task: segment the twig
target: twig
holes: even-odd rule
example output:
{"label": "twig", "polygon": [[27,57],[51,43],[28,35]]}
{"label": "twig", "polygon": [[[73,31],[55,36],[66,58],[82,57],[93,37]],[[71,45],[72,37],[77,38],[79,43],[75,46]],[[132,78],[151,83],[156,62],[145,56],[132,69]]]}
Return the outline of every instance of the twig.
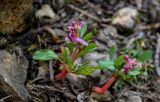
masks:
{"label": "twig", "polygon": [[49,60],[49,72],[50,78],[53,82],[54,78],[54,72],[53,67],[52,60]]}
{"label": "twig", "polygon": [[75,51],[75,53],[74,53],[72,58],[73,62],[77,59],[78,56],[81,51],[81,48],[77,48]]}
{"label": "twig", "polygon": [[65,92],[59,89],[49,86],[45,85],[47,86],[37,85],[35,87],[45,91],[50,95],[54,95],[56,91],[57,94],[57,92],[63,94],[64,97],[68,99],[73,101],[77,100],[76,96],[71,94],[67,92]]}
{"label": "twig", "polygon": [[83,10],[79,8],[75,7],[75,6],[70,4],[69,6],[68,4],[69,7],[77,11],[90,18],[98,22],[101,22],[101,20],[97,17],[90,14],[90,13]]}
{"label": "twig", "polygon": [[1,99],[0,98],[0,102],[7,102],[5,100],[14,96],[11,95],[9,95],[5,97]]}
{"label": "twig", "polygon": [[151,85],[154,90],[160,93],[160,88],[158,82],[157,84],[157,80],[155,83],[154,81]]}
{"label": "twig", "polygon": [[150,30],[155,29],[153,30],[160,28],[160,23],[155,23],[157,24],[145,25],[141,25],[139,28],[142,30]]}
{"label": "twig", "polygon": [[129,84],[134,87],[138,89],[144,90],[148,90],[150,88],[145,86],[140,86],[135,84],[131,82],[126,82]]}
{"label": "twig", "polygon": [[125,92],[125,91],[129,90],[125,88],[119,93],[118,92],[118,96],[116,100],[115,101],[115,102],[119,102],[117,101],[122,97]]}
{"label": "twig", "polygon": [[43,77],[40,77],[36,78],[33,80],[27,83],[30,84],[31,84],[39,80],[43,79]]}
{"label": "twig", "polygon": [[33,29],[32,29],[25,33],[19,36],[15,37],[15,39],[11,38],[13,37],[6,39],[10,42],[7,43],[12,43],[16,41],[20,41],[33,34],[35,34],[41,32],[45,30],[47,26],[51,26],[49,25],[45,26],[47,25],[40,27],[41,28]]}
{"label": "twig", "polygon": [[154,56],[155,62],[156,71],[158,75],[159,77],[160,75],[160,35],[158,35],[157,44],[156,49],[155,58]]}
{"label": "twig", "polygon": [[75,90],[74,86],[71,84],[69,84],[69,87],[72,93],[77,96],[79,94],[77,90]]}
{"label": "twig", "polygon": [[138,39],[134,38],[131,38],[128,42],[126,49],[127,48],[128,48]]}

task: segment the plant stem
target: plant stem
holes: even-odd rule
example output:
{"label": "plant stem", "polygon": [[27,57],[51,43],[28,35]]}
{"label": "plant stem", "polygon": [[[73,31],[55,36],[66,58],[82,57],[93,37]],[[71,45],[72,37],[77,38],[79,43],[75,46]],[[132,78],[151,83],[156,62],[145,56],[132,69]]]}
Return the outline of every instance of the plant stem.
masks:
{"label": "plant stem", "polygon": [[52,60],[49,60],[49,71],[50,79],[53,80],[54,78],[54,72],[53,67]]}
{"label": "plant stem", "polygon": [[64,65],[64,69],[58,74],[55,76],[55,79],[58,80],[62,80],[66,77],[69,72],[68,67],[67,69],[67,65]]}
{"label": "plant stem", "polygon": [[111,79],[102,87],[93,87],[93,89],[92,90],[97,93],[102,94],[104,94],[106,90],[108,90],[113,83],[117,80],[117,78],[114,74]]}
{"label": "plant stem", "polygon": [[[69,69],[67,65],[63,63],[64,68],[60,73],[55,76],[55,79],[58,80],[62,80],[66,77],[69,72]],[[72,55],[72,58],[73,62],[76,60],[81,50],[81,47],[78,48],[77,47]],[[63,47],[62,49],[61,47],[62,55],[64,52]]]}
{"label": "plant stem", "polygon": [[73,62],[76,60],[81,50],[81,48],[77,48],[74,53],[72,58]]}

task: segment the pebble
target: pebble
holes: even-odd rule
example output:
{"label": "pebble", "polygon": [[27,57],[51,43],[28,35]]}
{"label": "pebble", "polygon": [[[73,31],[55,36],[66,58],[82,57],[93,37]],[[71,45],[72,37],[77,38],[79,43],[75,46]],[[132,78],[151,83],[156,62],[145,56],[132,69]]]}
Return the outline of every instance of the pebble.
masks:
{"label": "pebble", "polygon": [[90,97],[94,100],[96,100],[98,102],[106,102],[111,101],[111,97],[112,97],[111,93],[108,91],[107,90],[104,94],[100,94],[93,92],[92,92]]}
{"label": "pebble", "polygon": [[55,9],[59,9],[63,7],[65,4],[65,0],[52,0],[52,4]]}
{"label": "pebble", "polygon": [[96,66],[98,61],[101,60],[106,59],[107,58],[107,54],[100,53],[96,52],[92,52],[88,54],[83,58],[86,60],[90,60],[91,62],[90,61],[91,65],[90,63],[91,66]]}
{"label": "pebble", "polygon": [[67,79],[70,83],[71,84],[75,87],[81,89],[86,89],[89,83],[86,77],[87,76],[73,74],[71,73],[69,73],[66,78],[67,78]]}
{"label": "pebble", "polygon": [[123,95],[127,97],[128,97],[128,102],[143,102],[141,97],[140,96],[141,93],[140,93],[133,91],[126,91],[126,93],[125,91]]}
{"label": "pebble", "polygon": [[116,28],[121,27],[124,29],[134,29],[135,26],[137,22],[138,18],[138,13],[137,9],[129,7],[124,7],[126,8],[121,8],[121,9],[117,11],[116,16],[115,14],[114,18],[112,22],[112,26],[113,25],[119,26]]}
{"label": "pebble", "polygon": [[56,15],[54,11],[52,9],[48,4],[44,4],[46,5],[43,5],[41,9],[38,10],[35,14],[36,18],[40,20],[42,22],[55,22],[59,20],[60,19],[58,15]]}

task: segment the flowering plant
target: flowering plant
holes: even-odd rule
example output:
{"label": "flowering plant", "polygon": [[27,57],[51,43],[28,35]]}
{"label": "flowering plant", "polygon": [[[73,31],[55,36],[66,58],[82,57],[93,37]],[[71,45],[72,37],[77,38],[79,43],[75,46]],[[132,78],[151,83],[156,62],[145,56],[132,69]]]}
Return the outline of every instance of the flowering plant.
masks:
{"label": "flowering plant", "polygon": [[73,73],[83,75],[90,75],[96,70],[100,70],[100,67],[98,66],[90,66],[90,62],[89,60],[85,62],[80,65],[77,64],[76,61],[79,57],[82,57],[90,52],[95,50],[97,47],[91,39],[93,35],[92,32],[87,33],[87,26],[84,22],[80,22],[72,21],[71,25],[68,26],[69,32],[68,36],[65,39],[66,43],[67,43],[65,47],[61,47],[61,53],[59,56],[55,54],[52,50],[41,50],[34,53],[33,59],[38,60],[44,61],[52,59],[57,60],[60,62],[60,68],[62,71],[58,74],[55,77],[56,80],[61,80],[65,78],[68,73]]}
{"label": "flowering plant", "polygon": [[133,58],[133,59],[129,57],[129,56],[125,54],[120,56],[116,59],[113,58],[113,54],[115,51],[114,45],[113,47],[109,49],[109,53],[110,57],[109,60],[99,61],[99,65],[100,65],[102,69],[110,71],[112,74],[112,78],[107,82],[106,83],[104,86],[100,87],[93,87],[93,91],[97,92],[98,93],[102,94],[109,88],[110,88],[111,85],[118,80],[121,80],[128,81],[133,78],[135,78],[140,75],[143,75],[144,73],[143,66],[141,65],[143,65],[145,60],[148,60],[152,58],[152,52],[150,51],[146,51],[138,55],[137,58]]}
{"label": "flowering plant", "polygon": [[88,53],[95,50],[97,47],[91,39],[93,35],[94,34],[90,33],[86,34],[87,30],[87,24],[86,26],[84,22],[81,22],[77,23],[76,21],[72,21],[72,23],[68,28],[70,32],[66,38],[65,39],[66,43],[67,41],[67,47],[63,48],[62,49],[62,53],[61,60],[63,69],[61,73],[60,73],[55,76],[56,80],[60,80],[65,78],[66,74],[67,76],[68,72],[71,72],[77,74],[85,75],[89,75],[96,70],[98,70],[101,68],[98,66],[89,66],[90,62],[91,61],[86,61],[86,62],[81,64],[81,66],[78,66],[75,62],[77,58],[82,57]]}

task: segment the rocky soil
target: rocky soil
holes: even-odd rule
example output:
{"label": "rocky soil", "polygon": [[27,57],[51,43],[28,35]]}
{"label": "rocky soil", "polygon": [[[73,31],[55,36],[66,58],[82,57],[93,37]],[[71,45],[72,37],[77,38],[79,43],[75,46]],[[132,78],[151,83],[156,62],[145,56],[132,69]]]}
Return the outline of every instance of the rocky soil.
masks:
{"label": "rocky soil", "polygon": [[[160,100],[160,27],[160,0],[32,0],[1,0],[0,3],[0,102],[159,102]],[[149,74],[139,79],[136,83],[127,83],[120,87],[115,84],[103,95],[92,92],[91,89],[93,85],[102,85],[111,77],[110,73],[103,71],[97,71],[88,77],[80,75],[77,76],[77,80],[73,78],[74,74],[69,74],[66,79],[62,81],[50,80],[49,75],[50,62],[40,62],[32,59],[33,53],[37,50],[46,48],[53,49],[55,52],[60,53],[61,46],[63,46],[65,42],[64,40],[68,33],[67,27],[71,22],[73,20],[77,20],[86,22],[89,25],[88,30],[94,32],[94,38],[95,42],[98,47],[97,50],[78,60],[77,63],[83,62],[90,59],[92,65],[96,65],[98,60],[102,60],[108,57],[107,53],[110,47],[114,45],[118,49],[117,56],[125,48],[137,50],[137,46],[143,49],[149,49],[153,51],[154,55],[151,61],[147,64],[151,66],[147,69]],[[53,61],[53,68],[54,74],[58,73],[57,64],[56,66]]]}

